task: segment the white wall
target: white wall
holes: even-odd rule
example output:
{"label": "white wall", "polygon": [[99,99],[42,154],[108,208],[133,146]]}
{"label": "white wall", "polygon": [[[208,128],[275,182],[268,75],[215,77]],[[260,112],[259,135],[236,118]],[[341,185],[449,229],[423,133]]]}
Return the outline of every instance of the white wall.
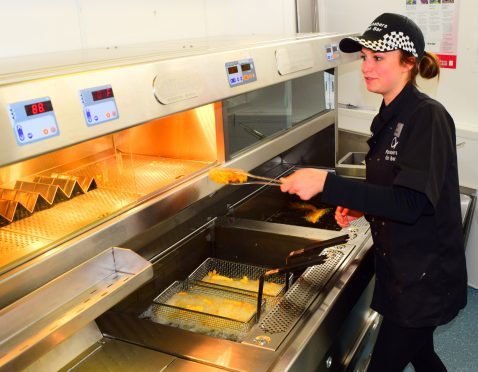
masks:
{"label": "white wall", "polygon": [[[442,69],[439,84],[435,81],[419,81],[422,90],[434,97],[444,104],[455,120],[457,127],[465,129],[478,130],[478,69],[476,65],[478,58],[478,0],[455,0],[459,5],[458,53],[457,70]],[[321,31],[334,32],[355,32],[362,33],[376,16],[384,12],[393,12],[405,14],[405,0],[340,0],[320,0],[319,10]],[[341,67],[339,78],[339,102],[348,103],[373,109],[377,109],[381,101],[379,96],[367,92],[360,75],[360,62]]]}
{"label": "white wall", "polygon": [[86,48],[102,48],[165,40],[172,40],[234,35],[273,34],[295,33],[295,0],[243,0],[239,1],[227,0],[45,0],[41,1],[29,0],[0,0],[0,37],[1,43],[0,58]]}

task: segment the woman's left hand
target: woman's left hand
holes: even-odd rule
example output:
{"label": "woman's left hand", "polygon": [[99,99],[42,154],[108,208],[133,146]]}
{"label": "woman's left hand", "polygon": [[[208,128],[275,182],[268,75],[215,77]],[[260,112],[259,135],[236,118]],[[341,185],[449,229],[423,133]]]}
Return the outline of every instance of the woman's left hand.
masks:
{"label": "woman's left hand", "polygon": [[308,200],[317,194],[323,191],[324,186],[328,173],[327,171],[309,168],[304,168],[297,171],[287,177],[281,178],[282,184],[280,188],[282,192],[286,192],[298,195],[303,200]]}

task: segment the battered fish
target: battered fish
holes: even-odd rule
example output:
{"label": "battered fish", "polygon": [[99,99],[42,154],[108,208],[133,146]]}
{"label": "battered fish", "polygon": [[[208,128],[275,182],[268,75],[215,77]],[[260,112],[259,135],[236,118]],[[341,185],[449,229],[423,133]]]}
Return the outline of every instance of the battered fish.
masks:
{"label": "battered fish", "polygon": [[319,209],[313,205],[309,203],[291,202],[293,203],[290,203],[291,208],[301,210],[306,210],[310,211],[310,212],[306,214],[304,218],[309,222],[314,224],[318,222],[320,219],[322,217],[333,209],[327,208]]}
{"label": "battered fish", "polygon": [[318,222],[320,218],[324,216],[326,214],[331,210],[330,208],[327,208],[323,209],[317,209],[308,213],[305,217],[305,219],[309,222],[314,223],[314,224]]}
{"label": "battered fish", "polygon": [[244,171],[236,169],[224,168],[214,168],[209,171],[208,177],[213,181],[220,184],[239,183],[243,183],[247,182],[248,176]]}
{"label": "battered fish", "polygon": [[[220,285],[249,291],[254,292],[258,292],[259,283],[259,279],[251,279],[244,275],[242,278],[232,278],[225,276],[219,274],[216,270],[212,270],[201,280],[206,282]],[[273,282],[265,281],[263,289],[263,294],[271,296],[276,296],[280,293],[284,286],[283,284],[278,284]]]}
{"label": "battered fish", "polygon": [[229,318],[242,322],[248,322],[256,312],[256,305],[252,302],[250,303],[214,295],[210,295],[186,292],[183,291],[175,294],[165,303],[168,305],[173,306],[206,314]]}

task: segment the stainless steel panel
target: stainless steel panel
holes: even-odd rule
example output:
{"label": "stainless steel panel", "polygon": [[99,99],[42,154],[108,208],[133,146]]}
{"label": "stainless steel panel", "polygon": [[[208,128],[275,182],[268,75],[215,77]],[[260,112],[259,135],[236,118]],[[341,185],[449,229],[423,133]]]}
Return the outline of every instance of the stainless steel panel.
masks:
{"label": "stainless steel panel", "polygon": [[365,160],[366,152],[349,152],[338,161],[336,166],[336,170],[337,174],[357,178],[365,178],[366,169]]}
{"label": "stainless steel panel", "polygon": [[107,314],[98,320],[99,328],[107,335],[111,335],[118,339],[140,345],[146,345],[150,349],[161,351],[173,355],[182,355],[185,359],[198,361],[223,369],[242,371],[266,371],[277,356],[274,352],[226,340],[213,338],[204,335],[193,333],[176,328],[169,327],[162,325],[120,314]]}
{"label": "stainless steel panel", "polygon": [[296,72],[309,69],[314,66],[314,60],[312,50],[312,45],[306,43],[302,43],[304,44],[278,48],[276,51],[277,71],[278,69],[279,74],[283,76]]}
{"label": "stainless steel panel", "polygon": [[[467,245],[470,229],[471,229],[472,221],[476,205],[477,193],[475,189],[468,188],[460,185],[460,198],[465,199],[465,203],[461,203],[462,209],[463,229],[464,232],[465,250]],[[466,211],[463,210],[466,205]]]}
{"label": "stainless steel panel", "polygon": [[346,366],[348,371],[361,372],[365,372],[367,369],[373,349],[380,328],[381,316],[376,312],[370,309],[369,315],[366,320],[365,326],[363,328],[352,349],[344,361],[343,365]]}
{"label": "stainless steel panel", "polygon": [[187,360],[181,359],[176,359],[164,370],[167,372],[187,372],[191,371],[198,372],[216,372],[223,371],[223,369],[216,368],[208,365],[196,363]]}
{"label": "stainless steel panel", "polygon": [[86,262],[12,304],[0,310],[0,367],[17,368],[23,368],[58,344],[65,338],[82,328],[106,310],[135,290],[152,277],[152,271],[151,264],[132,252],[117,248],[113,248]]}
{"label": "stainless steel panel", "polygon": [[102,371],[106,372],[129,371],[135,370],[143,372],[152,371],[150,372],[164,371],[176,359],[174,356],[151,350],[120,341],[108,339],[104,339],[92,348],[87,355],[83,355],[65,366],[61,371]]}
{"label": "stainless steel panel", "polygon": [[[154,119],[210,103],[297,77],[335,67],[340,63],[356,60],[357,56],[343,54],[336,60],[328,62],[323,45],[337,42],[345,35],[316,35],[280,40],[274,40],[267,44],[259,44],[241,45],[236,48],[230,44],[227,49],[217,50],[201,55],[194,51],[187,57],[180,53],[180,58],[170,54],[168,59],[156,55],[156,60],[150,56],[146,63],[143,56],[121,61],[107,61],[70,67],[70,74],[44,78],[52,74],[52,70],[44,70],[13,77],[19,83],[10,84],[13,75],[4,77],[3,84],[0,88],[0,126],[3,132],[12,134],[0,137],[0,165],[5,165],[45,153],[109,133],[114,132]],[[14,138],[7,108],[9,103],[47,96],[52,100],[61,135],[25,146],[18,146]],[[195,67],[196,74],[203,77],[207,89],[197,97],[166,105],[159,104],[152,92],[151,86],[157,74],[175,74],[190,73],[191,65]],[[105,125],[89,127],[85,124],[82,108],[78,96],[79,90],[109,84],[113,87],[120,118]],[[275,50],[284,46],[310,44],[314,60],[314,67],[290,74],[284,77],[269,67],[275,65]],[[239,60],[253,57],[258,80],[252,83],[230,88],[225,75],[225,62]],[[81,73],[75,73],[79,70],[87,70]]]}
{"label": "stainless steel panel", "polygon": [[462,223],[464,223],[465,219],[472,202],[472,200],[471,196],[463,194],[460,194],[460,202],[462,219]]}
{"label": "stainless steel panel", "polygon": [[172,72],[168,74],[160,74],[156,76],[153,82],[154,92],[156,99],[161,103],[166,105],[177,102],[184,101],[197,97],[201,95],[205,85],[203,79],[192,71],[187,72],[185,71],[179,71],[179,75],[177,72]]}
{"label": "stainless steel panel", "polygon": [[340,159],[348,153],[351,152],[368,152],[369,147],[367,141],[371,136],[347,130],[339,129],[337,134],[338,136],[338,142],[336,150],[337,154],[337,159]]}
{"label": "stainless steel panel", "polygon": [[65,339],[54,348],[33,362],[24,369],[24,372],[43,372],[58,371],[67,364],[92,347],[97,348],[96,343],[101,340],[103,336],[95,323],[91,322],[71,336]]}
{"label": "stainless steel panel", "polygon": [[188,371],[201,372],[216,372],[224,370],[210,366],[182,359],[179,359],[173,356],[113,339],[104,338],[93,347],[86,353],[65,366],[61,371],[102,371],[106,372],[129,371],[137,370],[143,372],[156,372],[160,371],[175,372],[184,372]]}
{"label": "stainless steel panel", "polygon": [[233,227],[236,228],[242,228],[251,231],[260,231],[266,233],[270,233],[288,236],[292,236],[319,241],[326,240],[343,235],[343,232],[306,227],[287,225],[283,224],[242,219],[235,219]]}

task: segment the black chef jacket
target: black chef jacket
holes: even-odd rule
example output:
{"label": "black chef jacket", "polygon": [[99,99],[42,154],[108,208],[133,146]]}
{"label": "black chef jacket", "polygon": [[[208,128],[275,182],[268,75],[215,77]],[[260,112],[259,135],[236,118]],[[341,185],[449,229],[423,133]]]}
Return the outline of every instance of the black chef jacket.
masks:
{"label": "black chef jacket", "polygon": [[[370,147],[366,160],[366,182],[377,185],[405,187],[425,194],[429,202],[415,222],[407,223],[372,215],[365,215],[370,224],[374,243],[376,281],[371,307],[392,321],[402,326],[417,327],[435,326],[449,322],[466,303],[466,284],[467,280],[460,206],[455,130],[453,120],[442,105],[419,91],[410,82],[387,107],[382,103],[379,113],[374,119],[371,126],[372,136],[368,142]],[[339,186],[338,177],[334,177],[334,186],[328,188],[326,183],[322,200],[327,202],[327,194],[334,194],[333,201],[340,205],[340,198],[337,194],[346,189]]]}

